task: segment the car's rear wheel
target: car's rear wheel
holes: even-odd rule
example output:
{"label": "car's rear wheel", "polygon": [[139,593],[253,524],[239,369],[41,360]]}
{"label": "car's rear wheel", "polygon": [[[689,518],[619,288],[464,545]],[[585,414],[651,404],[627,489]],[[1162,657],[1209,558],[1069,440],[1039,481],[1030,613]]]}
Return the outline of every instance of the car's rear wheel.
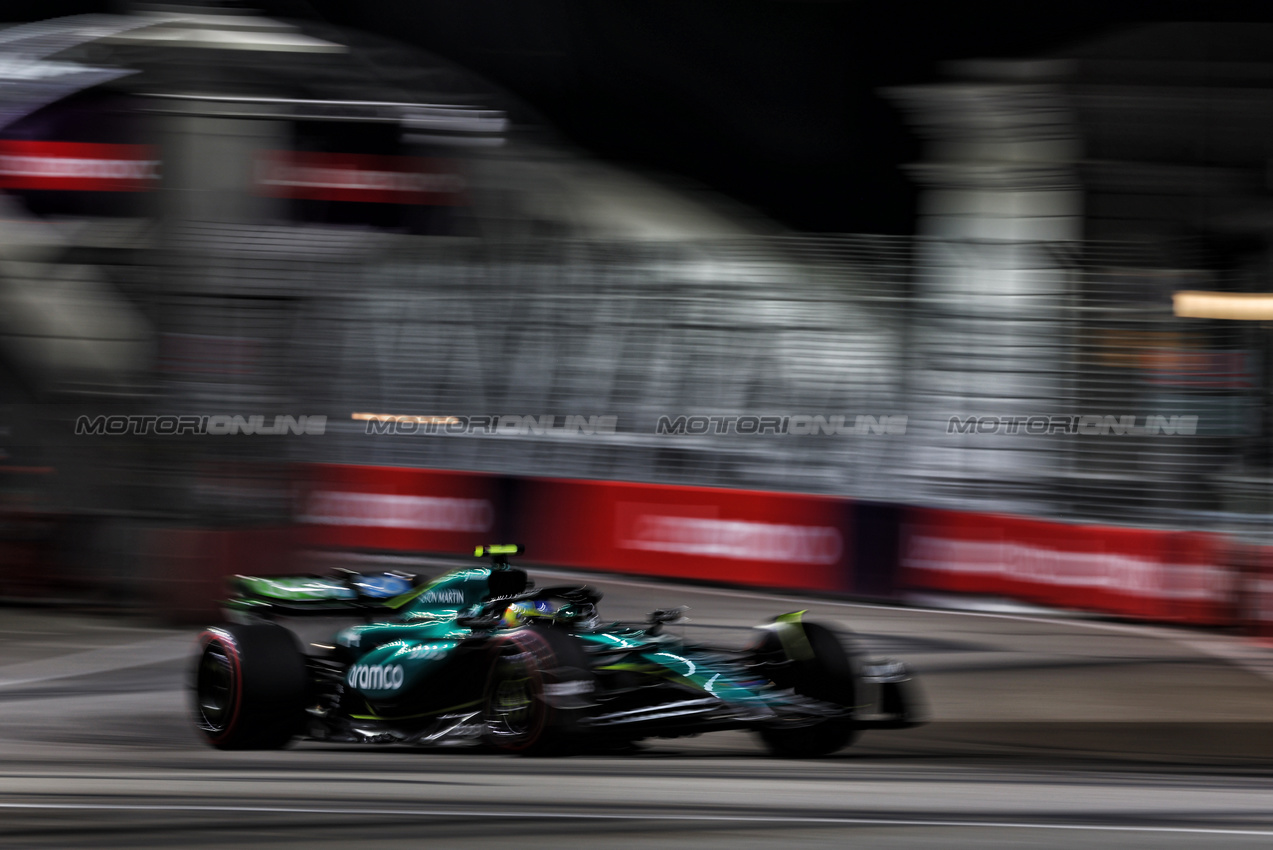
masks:
{"label": "car's rear wheel", "polygon": [[193,684],[193,707],[196,726],[210,744],[220,749],[275,749],[286,745],[299,730],[302,722],[307,679],[305,660],[295,636],[284,628],[269,624],[255,625],[233,625],[209,629],[200,635]]}
{"label": "car's rear wheel", "polygon": [[[793,689],[797,694],[850,709],[855,703],[855,681],[850,655],[843,638],[830,628],[814,623],[800,624],[808,646],[795,653],[773,633],[768,633],[755,650],[758,657],[781,660],[773,668],[770,678],[779,687]],[[851,721],[843,718],[827,718],[798,725],[764,727],[758,733],[773,755],[795,758],[805,758],[829,755],[851,744],[858,734]]]}

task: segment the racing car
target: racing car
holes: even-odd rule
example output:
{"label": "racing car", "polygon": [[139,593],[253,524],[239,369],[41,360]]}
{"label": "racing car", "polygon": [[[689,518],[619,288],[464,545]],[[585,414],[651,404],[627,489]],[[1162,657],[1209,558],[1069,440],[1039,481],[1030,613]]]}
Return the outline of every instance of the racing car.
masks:
{"label": "racing car", "polygon": [[[603,594],[587,584],[535,587],[525,571],[508,563],[524,547],[510,544],[477,547],[476,556],[490,558],[489,565],[452,571],[429,582],[401,572],[361,573],[347,570],[323,577],[236,577],[225,624],[205,630],[199,637],[191,684],[195,723],[207,742],[218,749],[278,749],[296,738],[335,742],[478,746],[509,753],[554,754],[631,749],[644,739],[734,729],[753,730],[774,755],[807,758],[830,754],[850,744],[864,728],[903,728],[919,723],[913,684],[902,662],[864,660],[851,650],[847,634],[803,619],[803,612],[786,613],[758,626],[755,638],[745,649],[718,648],[688,641],[665,628],[683,618],[684,608],[656,610],[641,624],[603,623],[596,607]],[[325,639],[304,642],[305,625],[334,618],[350,621]]]}

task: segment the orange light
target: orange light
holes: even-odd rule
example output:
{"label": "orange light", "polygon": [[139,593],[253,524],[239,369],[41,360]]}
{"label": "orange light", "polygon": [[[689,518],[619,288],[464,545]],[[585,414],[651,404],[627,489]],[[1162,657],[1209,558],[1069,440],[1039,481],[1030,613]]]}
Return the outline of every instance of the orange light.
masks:
{"label": "orange light", "polygon": [[1258,321],[1273,321],[1273,293],[1230,293],[1199,291],[1178,291],[1173,294],[1173,312],[1177,317]]}
{"label": "orange light", "polygon": [[443,416],[396,414],[364,413],[356,412],[351,415],[351,419],[362,421],[397,422],[412,422],[422,424],[431,424],[446,425],[460,422],[459,418],[452,416]]}

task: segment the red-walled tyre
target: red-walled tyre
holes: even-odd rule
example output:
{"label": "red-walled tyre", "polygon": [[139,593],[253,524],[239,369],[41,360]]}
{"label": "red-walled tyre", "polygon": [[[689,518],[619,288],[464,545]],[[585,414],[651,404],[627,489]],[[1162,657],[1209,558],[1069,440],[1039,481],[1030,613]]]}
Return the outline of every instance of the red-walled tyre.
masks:
{"label": "red-walled tyre", "polygon": [[300,730],[304,716],[307,677],[305,660],[295,635],[282,627],[270,624],[230,625],[209,629],[200,635],[193,683],[193,707],[196,726],[210,744],[219,749],[276,749],[285,746]]}

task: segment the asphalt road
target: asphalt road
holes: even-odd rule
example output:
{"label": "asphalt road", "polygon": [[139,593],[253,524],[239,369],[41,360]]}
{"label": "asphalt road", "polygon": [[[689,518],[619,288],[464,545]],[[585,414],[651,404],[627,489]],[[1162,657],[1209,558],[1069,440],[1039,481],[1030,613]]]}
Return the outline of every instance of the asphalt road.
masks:
{"label": "asphalt road", "polygon": [[[26,609],[0,609],[0,847],[334,847],[523,848],[628,847],[678,848],[827,847],[1004,847],[1131,848],[1268,847],[1273,837],[1273,651],[1202,633],[1077,620],[851,605],[738,592],[595,578],[605,593],[603,615],[633,621],[655,607],[691,605],[687,636],[741,645],[752,625],[779,612],[808,608],[807,618],[851,627],[865,653],[904,659],[918,672],[931,722],[921,729],[871,732],[837,757],[807,762],[771,759],[747,733],[725,733],[662,741],[625,757],[517,758],[454,750],[301,744],[273,753],[220,753],[202,745],[188,725],[183,678],[193,633],[115,619]],[[561,583],[562,575],[539,574],[540,584]]]}

